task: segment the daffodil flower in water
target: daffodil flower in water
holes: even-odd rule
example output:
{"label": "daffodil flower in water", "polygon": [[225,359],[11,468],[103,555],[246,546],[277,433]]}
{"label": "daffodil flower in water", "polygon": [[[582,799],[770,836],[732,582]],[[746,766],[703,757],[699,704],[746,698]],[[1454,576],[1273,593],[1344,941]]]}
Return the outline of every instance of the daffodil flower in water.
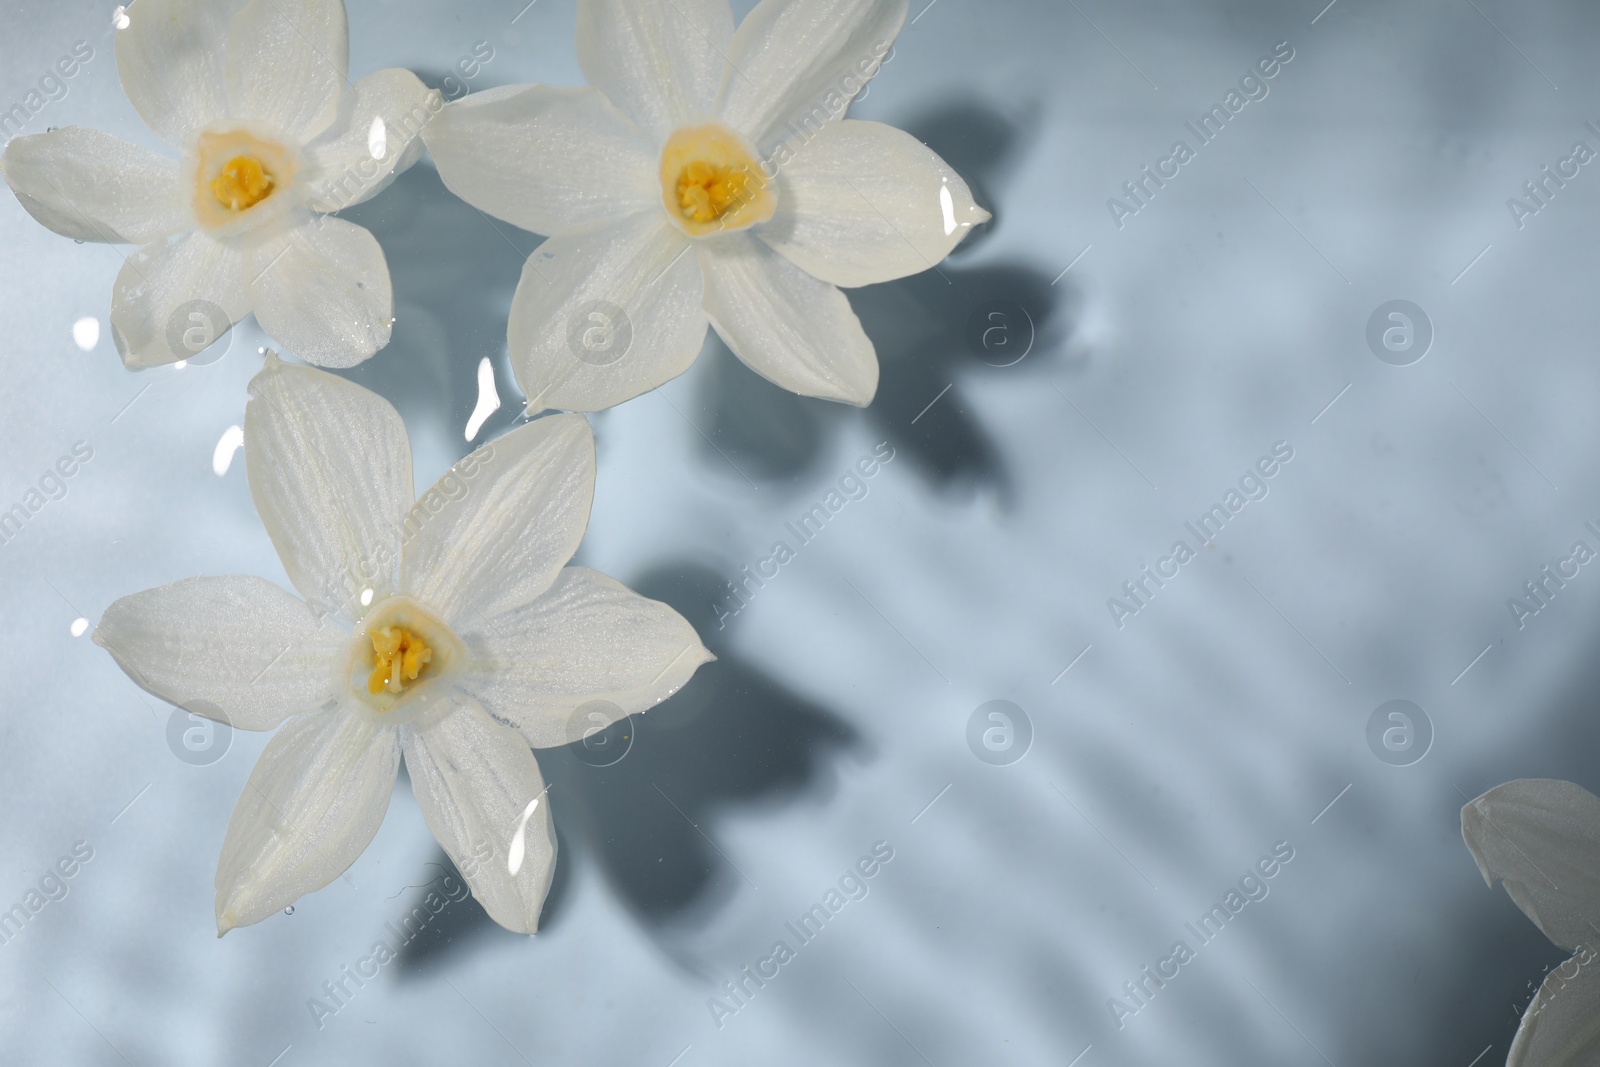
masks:
{"label": "daffodil flower in water", "polygon": [[421,155],[418,132],[443,101],[406,69],[383,69],[349,84],[346,13],[340,0],[141,0],[119,16],[114,48],[121,82],[130,102],[154,132],[182,155],[177,161],[95,129],[68,127],[10,141],[0,162],[5,179],[25,209],[53,231],[83,241],[140,244],[125,260],[113,286],[110,321],[117,350],[130,369],[172,363],[194,354],[193,329],[206,342],[253,311],[262,329],[302,359],[324,366],[353,366],[388,343],[393,320],[391,284],[384,254],[369,230],[325,215],[374,196]]}
{"label": "daffodil flower in water", "polygon": [[507,336],[513,367],[532,409],[599,410],[646,392],[685,371],[702,348],[708,322],[745,364],[790,391],[862,405],[871,403],[879,376],[876,352],[841,289],[884,282],[935,267],[988,212],[976,205],[964,180],[916,138],[882,123],[843,119],[846,109],[879,68],[906,18],[907,0],[761,0],[736,30],[728,0],[577,0],[577,52],[589,89],[524,85],[485,90],[446,106],[422,133],[447,187],[482,211],[549,237],[528,260],[512,303]]}
{"label": "daffodil flower in water", "polygon": [[408,435],[392,406],[346,379],[270,357],[252,384],[243,436],[250,491],[290,579],[304,599],[256,577],[196,577],[119,599],[106,610],[94,637],[137,684],[160,698],[247,730],[278,730],[265,748],[230,818],[215,880],[218,933],[259,921],[339,876],[365,849],[384,817],[402,756],[425,821],[491,917],[511,930],[533,933],[554,867],[555,838],[534,749],[577,741],[570,723],[645,711],[678,690],[711,656],[682,616],[590,569],[565,566],[584,535],[593,491],[595,450],[587,421],[577,414],[546,417],[511,431],[474,452],[415,503]]}

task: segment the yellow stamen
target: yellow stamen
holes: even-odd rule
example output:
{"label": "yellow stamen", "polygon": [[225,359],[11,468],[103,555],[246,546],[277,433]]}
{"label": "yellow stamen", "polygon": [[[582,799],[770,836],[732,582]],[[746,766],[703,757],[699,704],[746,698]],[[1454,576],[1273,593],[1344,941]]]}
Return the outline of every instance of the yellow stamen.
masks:
{"label": "yellow stamen", "polygon": [[726,216],[732,210],[753,198],[757,190],[759,179],[753,179],[748,169],[696,160],[685,167],[680,174],[677,185],[678,202],[684,217],[698,223],[713,222]]}
{"label": "yellow stamen", "polygon": [[275,186],[274,178],[265,168],[260,160],[252,156],[240,155],[231,159],[211,184],[211,190],[216,200],[224,207],[233,212],[238,212],[252,207],[268,196]]}
{"label": "yellow stamen", "polygon": [[374,695],[387,690],[390,694],[399,694],[408,685],[416,681],[433,656],[433,651],[417,633],[403,626],[394,625],[373,630],[370,635],[373,647],[373,668],[368,679],[368,692]]}
{"label": "yellow stamen", "polygon": [[730,130],[715,124],[677,130],[662,149],[661,170],[664,203],[672,219],[692,237],[720,231],[742,229],[771,218],[776,207],[769,181],[749,146]]}

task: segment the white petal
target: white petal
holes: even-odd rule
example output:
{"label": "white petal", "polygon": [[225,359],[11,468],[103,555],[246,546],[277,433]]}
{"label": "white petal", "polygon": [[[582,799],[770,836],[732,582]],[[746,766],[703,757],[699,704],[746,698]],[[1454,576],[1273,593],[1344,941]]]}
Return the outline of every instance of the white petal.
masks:
{"label": "white petal", "polygon": [[421,497],[406,526],[400,590],[436,611],[458,634],[508,610],[525,605],[544,593],[581,542],[592,500],[595,471],[593,435],[585,418],[575,415],[542,418],[508,432],[470,454]]}
{"label": "white petal", "polygon": [[723,120],[765,152],[791,137],[807,137],[807,131],[842,117],[849,103],[876,73],[900,30],[907,12],[907,0],[762,0],[741,23],[728,51],[730,67],[719,105]]}
{"label": "white petal", "polygon": [[1590,944],[1548,974],[1523,1016],[1506,1061],[1506,1067],[1592,1067],[1600,1064],[1600,972],[1594,947]]}
{"label": "white petal", "polygon": [[[615,580],[583,567],[565,568],[549,591],[532,603],[492,618],[462,636],[471,660],[457,684],[497,719],[516,727],[533,747],[561,746],[581,739],[588,729],[654,707],[686,684],[700,666],[714,658],[703,646],[692,626],[670,606],[638,595]],[[602,723],[585,716],[575,724],[574,712],[590,703],[606,721]]]}
{"label": "white petal", "polygon": [[186,228],[191,222],[176,163],[149,150],[100,131],[75,126],[37,135],[16,137],[7,144],[0,168],[23,207],[38,221],[58,234],[86,241],[144,244]]}
{"label": "white petal", "polygon": [[349,381],[312,368],[289,365],[270,355],[264,368],[251,382],[244,427],[247,474],[253,500],[291,580],[309,601],[351,620],[361,613],[363,591],[373,590],[367,604],[392,593],[400,559],[403,519],[413,503],[412,474],[408,437],[399,415],[385,399]]}
{"label": "white petal", "polygon": [[1462,807],[1462,835],[1488,885],[1500,879],[1514,901],[1554,943],[1569,950],[1600,937],[1594,922],[1600,922],[1600,799],[1573,783],[1553,780],[1516,780],[1494,788]]}
{"label": "white petal", "polygon": [[110,319],[114,341],[125,365],[131,369],[167,364],[192,357],[198,350],[190,341],[193,336],[214,339],[249,313],[249,299],[242,280],[242,257],[236,244],[216,240],[203,232],[188,232],[158,241],[132,252],[126,259],[114,283]]}
{"label": "white petal", "polygon": [[163,700],[243,730],[270,730],[289,716],[321,707],[336,696],[335,661],[349,637],[319,617],[306,603],[263,578],[243,576],[192,578],[120,598],[107,608],[93,636],[137,685]]}
{"label": "white petal", "polygon": [[343,0],[251,0],[230,22],[227,42],[226,71],[228,96],[232,117],[266,123],[300,143],[310,141],[335,122],[346,81],[349,42]]}
{"label": "white petal", "polygon": [[646,137],[594,88],[571,89],[537,85],[513,85],[475,93],[448,105],[424,132],[424,139],[447,188],[476,208],[534,233],[551,234],[587,223],[620,218],[660,204],[657,152]]}
{"label": "white petal", "polygon": [[402,728],[401,737],[412,789],[428,827],[460,871],[489,917],[513,932],[534,934],[554,870],[556,841],[542,776],[527,743],[517,732],[494,722],[481,708],[463,701],[438,721],[422,729]]}
{"label": "white petal", "polygon": [[652,210],[608,225],[558,233],[537,248],[524,267],[512,304],[507,328],[511,364],[532,412],[548,409],[595,411],[629,400],[683,373],[703,346],[706,323],[701,275],[687,238],[674,229],[661,210]]}
{"label": "white petal", "polygon": [[770,380],[792,392],[864,406],[870,403],[876,391],[879,371],[875,351],[842,291],[813,277],[759,241],[747,235],[735,234],[700,243],[700,255],[705,277],[705,310],[719,335],[743,362]]}
{"label": "white petal", "polygon": [[374,716],[338,707],[301,716],[287,722],[265,747],[231,815],[215,877],[218,936],[235,927],[254,924],[337,878],[357,859],[378,830],[389,803],[401,756],[395,727],[379,725]]}
{"label": "white petal", "polygon": [[875,284],[932,269],[940,263],[974,226],[989,219],[989,213],[975,204],[967,184],[932,151],[904,131],[876,122],[848,120],[826,126],[778,172],[775,217],[755,231],[759,237],[816,278],[847,288]]}
{"label": "white petal", "polygon": [[676,129],[710,113],[723,78],[726,54],[734,33],[729,0],[579,0],[577,16],[577,49],[580,66],[589,84],[601,89],[613,103],[660,142]]}
{"label": "white petal", "polygon": [[301,179],[311,191],[308,207],[319,212],[335,211],[369,200],[419,159],[423,148],[419,131],[443,108],[440,95],[423,84],[412,72],[398,67],[375,71],[342,92],[338,117],[331,127],[301,151],[304,168]]}
{"label": "white petal", "polygon": [[378,241],[366,228],[331,216],[316,216],[276,230],[247,245],[243,263],[244,277],[259,326],[284,348],[309,363],[324,367],[347,368],[364,361],[389,342],[393,323],[393,297],[387,262]]}
{"label": "white petal", "polygon": [[140,0],[126,9],[127,25],[115,30],[115,51],[119,76],[127,97],[150,128],[172,146],[187,150],[198,130],[228,115],[225,70],[228,23],[244,0]]}

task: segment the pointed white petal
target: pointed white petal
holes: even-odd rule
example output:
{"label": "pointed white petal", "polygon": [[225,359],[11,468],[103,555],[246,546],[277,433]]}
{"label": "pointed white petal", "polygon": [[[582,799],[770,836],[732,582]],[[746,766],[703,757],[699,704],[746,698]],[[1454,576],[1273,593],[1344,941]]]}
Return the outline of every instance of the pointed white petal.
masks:
{"label": "pointed white petal", "polygon": [[773,382],[796,393],[866,406],[875,395],[879,372],[875,350],[842,292],[832,285],[816,279],[761,242],[743,233],[700,243],[699,250],[705,278],[705,310],[717,332],[743,362]]}
{"label": "pointed white petal", "polygon": [[[700,666],[714,658],[703,646],[692,626],[670,606],[638,595],[615,580],[584,567],[565,568],[548,592],[528,605],[492,617],[462,635],[470,660],[457,684],[498,720],[516,727],[533,747],[556,747],[582,739],[587,730],[655,706],[684,686]],[[592,702],[603,723],[584,715],[575,723],[576,710]]]}
{"label": "pointed white petal", "polygon": [[126,9],[127,25],[115,30],[115,52],[120,81],[131,103],[152,130],[175,148],[188,149],[196,132],[228,114],[225,70],[228,23],[244,0],[140,0]]}
{"label": "pointed white petal", "polygon": [[724,121],[763,151],[842,117],[849,103],[876,73],[900,30],[907,12],[907,0],[762,0],[740,25],[727,53],[731,68],[723,88],[720,110]]}
{"label": "pointed white petal", "polygon": [[931,150],[902,130],[875,122],[847,120],[826,126],[778,172],[775,216],[756,230],[757,235],[811,275],[834,285],[854,287],[880,283],[936,267],[974,226],[989,219],[989,213],[976,205],[966,183]]}
{"label": "pointed white petal", "polygon": [[232,928],[256,923],[341,875],[360,855],[376,833],[387,809],[401,758],[396,728],[378,724],[374,715],[336,707],[290,719],[266,745],[231,815],[216,873],[216,913],[219,936]]}
{"label": "pointed white petal", "polygon": [[1594,1067],[1600,1063],[1600,962],[1591,943],[1548,974],[1523,1016],[1506,1061],[1506,1067]]}
{"label": "pointed white petal", "polygon": [[578,547],[587,524],[595,477],[594,441],[587,420],[576,414],[538,419],[489,442],[454,467],[420,501],[406,528],[400,590],[436,611],[458,634],[541,596]]}
{"label": "pointed white petal", "polygon": [[527,261],[513,299],[508,326],[509,357],[530,411],[549,409],[596,411],[631,399],[683,373],[703,346],[706,325],[701,274],[689,243],[656,209],[611,224],[556,234],[539,247]]}
{"label": "pointed white petal", "polygon": [[385,399],[349,381],[312,368],[289,365],[270,355],[264,369],[251,380],[243,434],[248,478],[255,505],[292,582],[310,602],[351,620],[361,614],[363,590],[372,589],[371,603],[392,593],[400,559],[403,521],[413,502],[411,459],[405,428],[397,412]]}
{"label": "pointed white petal", "polygon": [[1568,949],[1600,939],[1600,863],[1600,799],[1569,781],[1527,779],[1513,781],[1490,790],[1461,808],[1462,835],[1488,885],[1501,880],[1510,896],[1554,943]]}
{"label": "pointed white petal", "polygon": [[401,737],[413,791],[428,827],[462,874],[488,915],[501,925],[517,933],[534,934],[554,870],[556,841],[542,777],[532,752],[520,733],[495,723],[479,706],[463,700],[436,722],[422,728],[402,727]]}
{"label": "pointed white petal", "polygon": [[163,700],[240,729],[269,731],[289,716],[324,706],[337,692],[334,665],[349,636],[318,616],[305,602],[259,577],[233,576],[188,579],[121,598],[107,608],[93,637],[137,685]]}
{"label": "pointed white petal", "polygon": [[127,257],[114,283],[110,316],[113,338],[126,367],[133,369],[162,365],[193,357],[198,349],[189,341],[196,336],[213,340],[250,312],[249,300],[242,278],[242,257],[237,246],[197,231],[179,234],[140,248]]}
{"label": "pointed white petal", "polygon": [[189,227],[190,215],[175,163],[148,150],[100,131],[75,126],[37,135],[15,137],[6,146],[0,169],[22,206],[39,222],[59,234],[85,241],[144,244]]}
{"label": "pointed white petal", "polygon": [[660,142],[677,128],[709,114],[722,81],[726,55],[733,33],[731,8],[727,0],[579,0],[577,18],[577,49],[580,66],[589,84],[601,89],[613,103]]}
{"label": "pointed white petal", "polygon": [[344,369],[364,361],[389,342],[393,321],[393,297],[386,259],[375,237],[365,228],[335,217],[316,216],[273,231],[246,246],[242,268],[258,324],[287,351],[312,364]]}
{"label": "pointed white petal", "polygon": [[647,138],[594,88],[570,89],[538,85],[517,85],[485,90],[448,105],[423,133],[444,184],[458,196],[484,212],[535,233],[550,234],[593,222],[616,219],[660,205],[657,151]]}
{"label": "pointed white petal", "polygon": [[315,138],[335,121],[346,80],[349,41],[343,0],[251,0],[229,23],[226,56],[227,93],[232,117],[266,123],[301,144]]}
{"label": "pointed white petal", "polygon": [[318,213],[335,211],[369,200],[418,160],[423,150],[420,131],[443,107],[438,91],[427,88],[409,69],[387,68],[368,75],[343,90],[337,120],[321,135],[303,149],[301,179],[312,192],[307,206]]}

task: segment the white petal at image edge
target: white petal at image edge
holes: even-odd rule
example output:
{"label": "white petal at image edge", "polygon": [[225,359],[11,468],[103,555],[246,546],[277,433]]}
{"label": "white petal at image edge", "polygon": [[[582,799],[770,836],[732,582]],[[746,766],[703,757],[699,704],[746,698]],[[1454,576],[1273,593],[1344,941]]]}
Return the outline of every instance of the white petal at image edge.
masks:
{"label": "white petal at image edge", "polygon": [[1600,804],[1600,799],[1573,783],[1553,780],[1523,779],[1497,786],[1462,807],[1462,836],[1488,885],[1500,880],[1515,903],[1556,944],[1571,951],[1578,945],[1600,940]]}
{"label": "white petal at image edge", "polygon": [[2,163],[5,179],[25,209],[41,224],[61,235],[84,241],[143,244],[189,228],[190,216],[175,161],[101,131],[78,127],[68,127],[42,134],[16,137],[7,144]]}

